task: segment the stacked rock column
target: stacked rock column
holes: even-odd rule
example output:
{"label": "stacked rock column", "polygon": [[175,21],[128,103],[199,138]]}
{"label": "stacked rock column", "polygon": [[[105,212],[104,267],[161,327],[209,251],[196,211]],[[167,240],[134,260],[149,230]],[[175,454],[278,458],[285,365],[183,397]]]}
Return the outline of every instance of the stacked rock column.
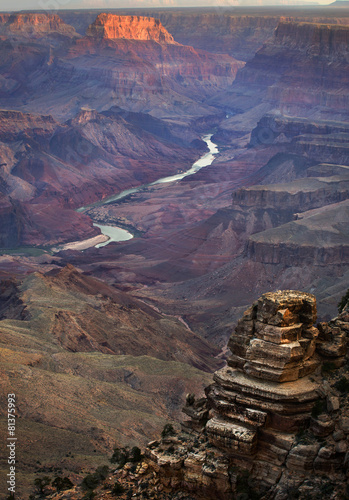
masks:
{"label": "stacked rock column", "polygon": [[[234,333],[231,337],[228,345],[232,353],[227,366],[214,374],[214,383],[206,391],[210,409],[209,418],[205,428],[209,441],[218,448],[224,448],[236,463],[254,471],[254,476],[259,476],[266,482],[274,483],[281,472],[277,466],[282,464],[292,444],[292,436],[288,433],[294,433],[308,422],[315,402],[319,397],[319,385],[308,376],[319,366],[320,361],[315,351],[318,330],[313,326],[316,320],[316,298],[310,294],[293,291],[279,291],[265,294],[249,308],[239,322]],[[270,461],[277,467],[270,469]]]}

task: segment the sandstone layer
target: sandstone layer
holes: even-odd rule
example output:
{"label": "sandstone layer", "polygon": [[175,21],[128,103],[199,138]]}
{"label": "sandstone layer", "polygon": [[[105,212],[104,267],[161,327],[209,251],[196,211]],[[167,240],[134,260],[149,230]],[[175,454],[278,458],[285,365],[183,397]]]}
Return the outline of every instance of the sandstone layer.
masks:
{"label": "sandstone layer", "polygon": [[57,14],[29,13],[15,13],[7,16],[3,16],[0,20],[0,35],[4,36],[5,35],[35,38],[40,37],[56,35],[60,35],[71,38],[74,37],[79,37],[79,35],[72,26],[63,22],[61,18]]}
{"label": "sandstone layer", "polygon": [[97,16],[97,19],[88,27],[86,34],[93,37],[111,39],[116,39],[121,38],[139,40],[152,40],[161,43],[174,44],[175,42],[173,38],[162,25],[159,20],[152,17],[132,16],[119,16],[105,13]]}
{"label": "sandstone layer", "polygon": [[[272,37],[275,29],[280,21],[287,21],[296,20],[300,22],[314,22],[328,24],[349,24],[348,12],[344,8],[340,13],[335,9],[328,6],[324,9],[319,10],[290,8],[283,4],[282,8],[276,6],[267,8],[256,7],[252,9],[239,6],[232,8],[205,8],[204,12],[190,9],[181,10],[169,8],[161,9],[138,9],[139,15],[158,18],[166,29],[174,36],[175,40],[180,43],[216,53],[227,53],[238,59],[246,61],[252,58],[256,52],[268,38]],[[82,13],[71,10],[61,11],[61,17],[67,23],[72,25],[82,36],[94,20],[97,12],[86,10]],[[132,10],[123,9],[121,15],[133,15]],[[120,11],[110,11],[116,15],[120,15]]]}

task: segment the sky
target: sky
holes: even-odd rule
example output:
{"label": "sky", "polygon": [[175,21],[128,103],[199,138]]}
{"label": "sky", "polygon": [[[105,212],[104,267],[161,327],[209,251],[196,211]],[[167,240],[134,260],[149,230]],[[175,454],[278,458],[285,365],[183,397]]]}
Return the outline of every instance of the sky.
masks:
{"label": "sky", "polygon": [[[0,0],[0,11],[35,10],[42,10],[52,12],[60,9],[81,8],[119,8],[146,7],[162,7],[209,6],[217,6],[252,5],[269,5],[275,2],[272,0]],[[316,3],[323,4],[328,4],[333,2],[333,0],[276,0],[277,3],[292,4],[292,3],[308,5]]]}

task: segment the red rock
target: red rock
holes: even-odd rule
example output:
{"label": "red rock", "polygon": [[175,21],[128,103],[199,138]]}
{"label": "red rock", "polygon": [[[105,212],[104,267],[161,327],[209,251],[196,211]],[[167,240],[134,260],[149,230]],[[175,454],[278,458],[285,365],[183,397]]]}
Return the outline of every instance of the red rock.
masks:
{"label": "red rock", "polygon": [[98,38],[112,39],[125,38],[123,39],[146,40],[152,40],[161,43],[167,43],[174,44],[176,43],[173,38],[162,25],[159,20],[152,17],[132,16],[121,16],[103,13],[98,15],[97,19],[88,27],[86,35]]}
{"label": "red rock", "polygon": [[0,33],[35,37],[49,35],[53,33],[59,33],[59,34],[71,37],[75,36],[79,36],[73,27],[64,23],[60,17],[56,14],[36,13],[16,13],[8,16],[3,14],[0,19]]}

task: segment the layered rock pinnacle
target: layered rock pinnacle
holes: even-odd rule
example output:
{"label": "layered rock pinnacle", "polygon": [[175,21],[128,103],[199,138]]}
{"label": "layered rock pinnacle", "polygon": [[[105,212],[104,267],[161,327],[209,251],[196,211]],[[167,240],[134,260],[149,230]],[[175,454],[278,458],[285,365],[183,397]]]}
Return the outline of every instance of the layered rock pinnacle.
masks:
{"label": "layered rock pinnacle", "polygon": [[159,20],[151,17],[133,16],[122,16],[111,14],[101,13],[96,19],[88,28],[86,34],[89,36],[101,39],[121,39],[119,38],[138,40],[152,40],[159,43],[172,44],[176,44],[173,38],[162,25]]}
{"label": "layered rock pinnacle", "polygon": [[314,404],[318,397],[317,389],[318,385],[306,377],[319,366],[319,359],[315,354],[316,342],[319,332],[313,325],[316,319],[316,304],[315,297],[309,294],[291,291],[281,291],[265,294],[250,308],[245,312],[228,344],[232,354],[228,361],[228,366],[215,373],[214,378],[215,383],[207,389],[208,405],[212,408],[211,416],[206,425],[206,431],[213,444],[234,450],[238,453],[254,453],[257,448],[257,432],[259,428],[269,426],[280,431],[295,430],[305,423]]}
{"label": "layered rock pinnacle", "polygon": [[[307,482],[311,476],[314,495],[325,479],[321,476],[330,470],[338,482],[338,492],[343,487],[347,468],[345,454],[348,449],[349,419],[346,415],[345,404],[340,410],[340,395],[334,382],[333,388],[320,372],[319,366],[341,367],[345,364],[346,340],[349,330],[349,311],[345,310],[340,316],[328,323],[320,323],[316,329],[316,300],[312,294],[288,290],[264,294],[243,314],[228,344],[232,353],[226,366],[214,374],[214,381],[206,390],[206,397],[198,400],[189,394],[183,412],[191,418],[182,424],[182,435],[165,437],[159,442],[150,443],[146,452],[151,470],[155,471],[164,486],[191,492],[194,498],[212,498],[231,499],[243,491],[248,498],[288,499],[291,488],[307,488]],[[347,374],[344,365],[341,374]]]}

